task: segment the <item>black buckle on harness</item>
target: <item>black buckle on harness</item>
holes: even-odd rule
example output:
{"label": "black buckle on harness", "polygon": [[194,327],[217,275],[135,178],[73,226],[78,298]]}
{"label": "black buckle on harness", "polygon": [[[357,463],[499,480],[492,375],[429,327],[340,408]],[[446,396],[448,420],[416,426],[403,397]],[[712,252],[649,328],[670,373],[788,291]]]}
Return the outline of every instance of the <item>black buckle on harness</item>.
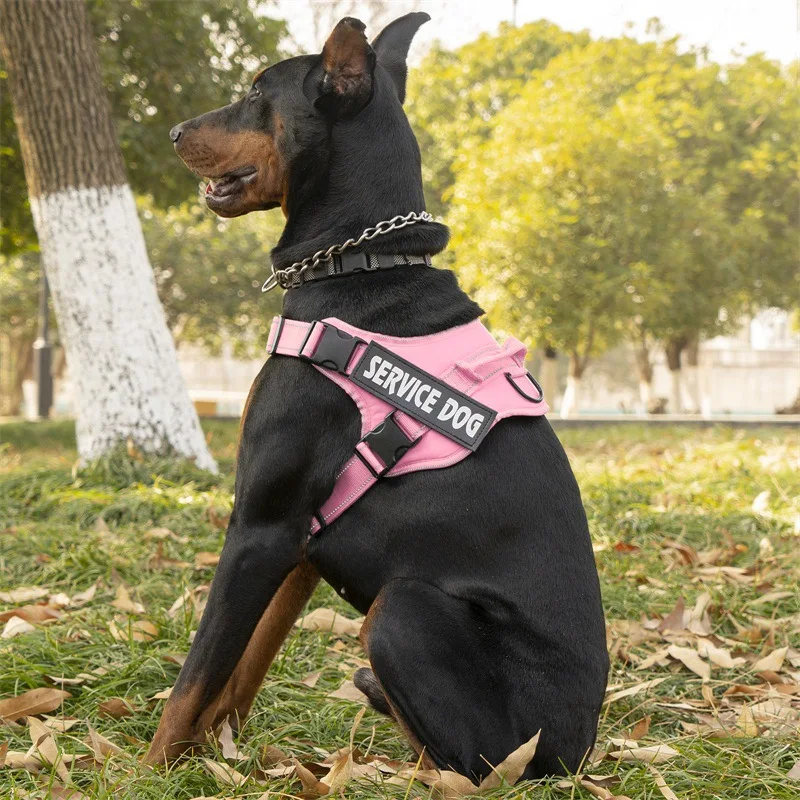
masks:
{"label": "black buckle on harness", "polygon": [[324,332],[317,345],[313,354],[309,356],[301,355],[307,343],[316,326],[312,326],[299,352],[301,358],[314,364],[334,370],[346,375],[346,369],[356,347],[360,344],[366,344],[363,340],[325,323],[318,323],[324,325]]}
{"label": "black buckle on harness", "polygon": [[367,444],[372,452],[386,465],[382,471],[377,472],[356,447],[355,453],[370,471],[376,479],[386,474],[408,451],[416,442],[408,437],[404,431],[400,428],[394,418],[395,411],[383,420],[383,422],[367,434],[358,442]]}

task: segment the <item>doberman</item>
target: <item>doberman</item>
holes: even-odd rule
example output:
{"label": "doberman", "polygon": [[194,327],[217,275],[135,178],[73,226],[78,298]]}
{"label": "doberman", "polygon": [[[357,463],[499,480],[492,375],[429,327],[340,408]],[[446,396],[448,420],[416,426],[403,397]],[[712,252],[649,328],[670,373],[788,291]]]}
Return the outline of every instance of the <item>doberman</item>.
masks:
{"label": "doberman", "polygon": [[[349,397],[311,366],[295,358],[270,357],[253,383],[242,422],[233,511],[207,607],[148,754],[150,764],[175,759],[227,718],[235,727],[246,716],[271,662],[321,577],[366,617],[361,637],[372,668],[357,672],[357,683],[376,709],[392,715],[427,766],[454,770],[477,780],[541,729],[538,748],[524,775],[529,778],[576,770],[593,746],[607,677],[608,661],[599,584],[581,496],[563,448],[544,416],[507,418],[491,430],[478,451],[452,467],[409,474],[380,483],[332,526],[309,538],[309,521],[332,491],[336,474],[360,437],[360,417]],[[244,99],[180,124],[169,133],[178,154],[190,169],[209,181],[205,197],[209,209],[226,218],[280,206],[287,222],[272,257],[278,269],[359,234],[377,221],[424,209],[419,148],[403,110],[409,43],[428,15],[414,12],[391,23],[370,46],[360,21],[347,17],[338,23],[319,54],[289,58],[259,73]],[[310,282],[285,293],[283,316],[308,322],[334,316],[362,329],[403,337],[428,335],[473,321],[484,312],[459,288],[452,272],[420,264]],[[433,221],[423,221],[375,238],[355,250],[373,254],[435,254],[447,247],[448,228]]]}

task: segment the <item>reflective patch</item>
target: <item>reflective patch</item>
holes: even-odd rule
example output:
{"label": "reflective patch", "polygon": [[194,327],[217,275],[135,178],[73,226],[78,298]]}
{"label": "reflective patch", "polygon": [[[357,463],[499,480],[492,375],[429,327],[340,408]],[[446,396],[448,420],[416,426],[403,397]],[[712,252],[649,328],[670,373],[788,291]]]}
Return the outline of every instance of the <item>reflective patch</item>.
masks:
{"label": "reflective patch", "polygon": [[348,377],[362,388],[438,432],[472,451],[476,449],[490,428],[497,412],[485,406],[372,341]]}

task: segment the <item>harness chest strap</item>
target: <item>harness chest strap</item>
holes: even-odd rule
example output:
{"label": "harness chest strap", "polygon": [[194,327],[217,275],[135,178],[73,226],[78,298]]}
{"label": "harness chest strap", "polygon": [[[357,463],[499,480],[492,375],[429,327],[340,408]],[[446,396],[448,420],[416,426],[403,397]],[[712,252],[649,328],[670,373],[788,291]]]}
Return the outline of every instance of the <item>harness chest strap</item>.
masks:
{"label": "harness chest strap", "polygon": [[[525,347],[512,337],[502,349],[478,320],[431,336],[400,338],[363,331],[334,318],[309,323],[274,317],[267,345],[268,353],[305,359],[347,392],[358,408],[362,419],[362,437],[336,479],[332,495],[312,517],[311,534],[327,526],[363,496],[382,477],[453,465],[476,449],[490,428],[500,419],[514,415],[541,416],[549,410],[536,383],[524,368]],[[538,396],[526,393],[517,381],[528,377],[539,390]]]}

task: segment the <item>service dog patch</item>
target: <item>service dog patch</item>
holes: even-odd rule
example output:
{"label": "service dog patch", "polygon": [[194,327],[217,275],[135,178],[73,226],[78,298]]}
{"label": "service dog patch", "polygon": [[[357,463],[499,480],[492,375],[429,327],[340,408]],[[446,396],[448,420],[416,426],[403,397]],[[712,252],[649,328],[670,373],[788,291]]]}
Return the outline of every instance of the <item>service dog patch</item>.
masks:
{"label": "service dog patch", "polygon": [[354,383],[424,424],[472,451],[476,449],[490,428],[496,415],[496,411],[476,401],[372,341],[349,376]]}

